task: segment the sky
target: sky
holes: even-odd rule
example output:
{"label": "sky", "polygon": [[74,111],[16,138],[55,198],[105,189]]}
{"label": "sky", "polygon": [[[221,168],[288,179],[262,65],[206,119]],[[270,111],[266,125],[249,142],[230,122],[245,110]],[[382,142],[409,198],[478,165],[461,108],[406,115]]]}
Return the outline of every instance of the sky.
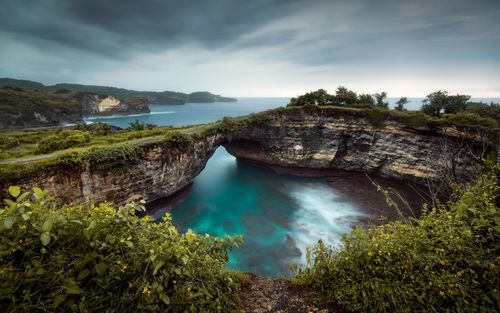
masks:
{"label": "sky", "polygon": [[293,96],[321,88],[333,92],[337,86],[342,85],[361,93],[388,92],[390,97],[421,97],[437,90],[468,94],[477,97],[500,97],[500,0],[352,0],[348,1],[324,0],[204,0],[194,1],[148,0],[0,0],[0,76],[38,81],[47,84],[66,82],[113,86],[139,90],[169,90],[187,92],[206,90],[227,96]]}

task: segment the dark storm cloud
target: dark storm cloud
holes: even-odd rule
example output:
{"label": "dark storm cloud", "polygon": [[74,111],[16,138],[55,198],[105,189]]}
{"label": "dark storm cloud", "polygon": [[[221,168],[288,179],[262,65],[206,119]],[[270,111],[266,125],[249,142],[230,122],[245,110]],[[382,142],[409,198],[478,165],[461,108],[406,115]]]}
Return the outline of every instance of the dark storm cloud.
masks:
{"label": "dark storm cloud", "polygon": [[360,77],[372,82],[380,79],[380,73],[401,73],[398,82],[405,80],[410,86],[403,91],[413,90],[414,81],[425,84],[441,74],[441,82],[451,81],[456,86],[457,76],[447,73],[462,73],[460,69],[467,68],[468,72],[461,77],[461,87],[474,84],[474,88],[493,93],[497,91],[500,63],[500,0],[213,0],[183,1],[159,0],[0,0],[0,76],[10,76],[51,82],[70,81],[116,84],[123,83],[133,88],[163,87],[165,82],[190,90],[195,82],[202,88],[207,85],[248,86],[252,84],[256,91],[282,83],[285,91],[290,86],[313,86],[320,82],[343,81],[350,76],[355,84]]}
{"label": "dark storm cloud", "polygon": [[[494,0],[465,1],[461,0],[433,1],[426,0],[416,1],[334,1],[270,0],[237,1],[233,0],[179,1],[151,0],[147,1],[125,0],[0,0],[0,29],[40,48],[52,50],[54,43],[67,47],[112,57],[126,57],[142,51],[159,51],[193,43],[209,49],[217,49],[229,46],[233,49],[245,49],[250,47],[266,46],[282,48],[280,59],[289,56],[293,62],[308,64],[326,64],[332,62],[343,62],[361,57],[375,57],[390,54],[389,46],[393,46],[394,54],[403,54],[412,49],[434,49],[440,54],[441,44],[456,51],[457,46],[467,35],[469,41],[482,36],[483,42],[498,38],[500,23],[498,17],[500,1]],[[289,17],[294,16],[289,25],[248,38],[244,36],[256,31],[270,23]],[[297,21],[302,22],[308,33],[300,39],[296,34],[300,29],[293,24]],[[338,24],[346,25],[348,29],[342,32],[333,31]],[[307,23],[315,24],[318,19],[325,21],[320,26],[307,28]],[[301,14],[315,9],[316,14]],[[424,46],[434,41],[434,47]]]}
{"label": "dark storm cloud", "polygon": [[1,2],[0,11],[0,29],[21,36],[25,40],[31,41],[38,45],[43,45],[43,40],[50,44],[55,43],[78,49],[91,51],[105,55],[121,55],[138,50],[147,50],[168,49],[184,43],[197,43],[210,48],[221,47],[265,24],[288,14],[298,8],[297,4],[302,1],[278,0],[263,0],[241,1],[224,0],[220,1],[170,1],[152,0],[148,1],[98,0],[54,0],[10,1],[6,0]]}

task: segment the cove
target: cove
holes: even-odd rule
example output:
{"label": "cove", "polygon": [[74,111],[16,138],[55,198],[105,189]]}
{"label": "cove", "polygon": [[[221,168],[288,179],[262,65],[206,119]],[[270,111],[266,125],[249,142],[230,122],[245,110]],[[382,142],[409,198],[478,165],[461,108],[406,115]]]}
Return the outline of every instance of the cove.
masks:
{"label": "cove", "polygon": [[[235,269],[270,276],[285,276],[289,274],[289,265],[295,262],[301,264],[305,262],[306,245],[321,240],[329,244],[339,246],[342,235],[351,231],[356,224],[366,225],[369,221],[376,221],[379,215],[390,216],[395,213],[385,205],[385,201],[365,176],[353,173],[338,177],[308,178],[276,173],[267,169],[238,161],[221,146],[208,162],[205,168],[195,179],[191,187],[176,197],[156,201],[149,206],[149,212],[158,220],[167,212],[172,214],[174,223],[182,232],[190,229],[201,234],[206,233],[219,236],[230,235],[243,235],[245,244],[230,253],[230,266]],[[124,128],[135,119],[159,125],[181,125],[202,123],[214,121],[226,115],[234,116],[247,114],[283,104],[282,100],[270,99],[253,99],[240,103],[169,105],[160,105],[152,106],[153,114],[137,116],[109,117],[92,120],[110,123]]]}

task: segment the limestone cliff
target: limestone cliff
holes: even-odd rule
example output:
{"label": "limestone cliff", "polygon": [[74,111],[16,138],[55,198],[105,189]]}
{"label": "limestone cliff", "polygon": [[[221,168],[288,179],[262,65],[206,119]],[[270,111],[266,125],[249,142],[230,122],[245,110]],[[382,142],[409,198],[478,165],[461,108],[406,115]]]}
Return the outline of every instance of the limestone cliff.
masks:
{"label": "limestone cliff", "polygon": [[161,140],[140,144],[142,151],[140,158],[133,164],[122,170],[99,170],[88,166],[84,168],[59,166],[15,182],[24,190],[28,190],[35,186],[39,186],[50,191],[50,194],[67,203],[100,203],[106,201],[122,204],[132,200],[138,200],[142,199],[148,202],[160,198],[169,196],[189,185],[192,181],[203,169],[209,159],[223,140],[222,135],[214,135],[201,139],[195,140],[189,148],[180,150],[165,147]]}
{"label": "limestone cliff", "polygon": [[78,103],[81,107],[82,115],[87,116],[102,115],[125,114],[145,113],[149,113],[148,100],[146,97],[138,96],[132,96],[121,100],[112,96],[103,95],[92,93],[84,93],[80,92],[70,97],[71,101]]}
{"label": "limestone cliff", "polygon": [[464,145],[464,140],[455,136],[445,135],[441,132],[409,127],[395,121],[387,121],[385,127],[375,128],[366,118],[347,114],[333,114],[327,110],[307,112],[286,110],[286,112],[268,114],[266,123],[250,123],[240,131],[232,136],[232,140],[225,145],[228,152],[240,159],[271,165],[296,168],[321,169],[329,170],[338,169],[374,173],[384,177],[420,181],[424,179],[439,179],[445,170],[451,170],[461,178],[467,179],[474,175],[478,165],[471,153],[470,145]]}

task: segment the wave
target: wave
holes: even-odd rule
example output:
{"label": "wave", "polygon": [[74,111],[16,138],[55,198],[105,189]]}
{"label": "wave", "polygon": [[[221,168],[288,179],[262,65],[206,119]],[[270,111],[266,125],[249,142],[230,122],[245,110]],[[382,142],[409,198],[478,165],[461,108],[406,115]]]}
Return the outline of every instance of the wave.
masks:
{"label": "wave", "polygon": [[174,111],[160,111],[158,112],[142,113],[123,115],[117,115],[101,116],[97,116],[85,117],[84,120],[93,120],[112,119],[124,118],[133,117],[137,117],[153,115],[170,114],[177,113]]}
{"label": "wave", "polygon": [[355,204],[341,196],[329,186],[323,186],[316,184],[306,184],[291,187],[288,193],[298,206],[298,210],[294,213],[294,221],[290,235],[294,240],[296,245],[302,252],[301,263],[305,264],[305,254],[306,246],[321,240],[327,244],[336,247],[340,247],[342,235],[350,232],[352,228],[365,214],[359,210]]}

